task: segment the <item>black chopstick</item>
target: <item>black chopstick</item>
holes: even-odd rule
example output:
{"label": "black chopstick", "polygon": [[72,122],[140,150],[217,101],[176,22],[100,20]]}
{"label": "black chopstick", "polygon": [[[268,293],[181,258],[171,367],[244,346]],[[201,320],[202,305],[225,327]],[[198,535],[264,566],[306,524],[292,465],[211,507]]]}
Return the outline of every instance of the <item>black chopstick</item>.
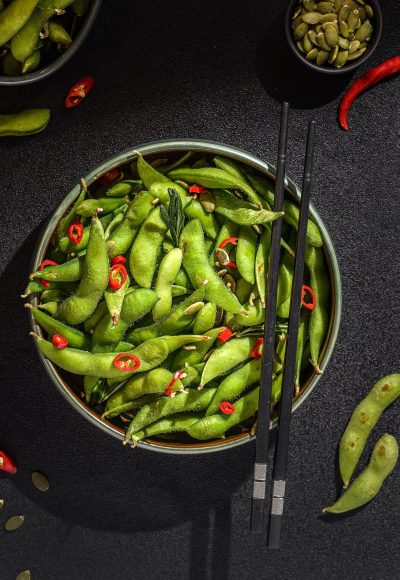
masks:
{"label": "black chopstick", "polygon": [[312,169],[315,129],[315,122],[310,120],[308,132],[299,221],[296,245],[293,286],[292,287],[286,351],[284,366],[278,428],[278,436],[275,453],[271,509],[268,536],[268,548],[279,548],[284,506],[291,419],[295,369],[298,331],[299,326],[306,242],[307,225],[311,193]]}
{"label": "black chopstick", "polygon": [[[270,413],[275,335],[278,274],[279,267],[282,218],[278,218],[272,225],[270,258],[268,284],[267,305],[265,321],[260,395],[259,400],[255,458],[251,520],[250,531],[259,533],[263,531],[263,521],[266,490],[267,460],[269,441]],[[284,196],[284,187],[287,143],[289,104],[285,101],[282,106],[278,152],[275,194],[274,203],[274,211],[282,211]]]}

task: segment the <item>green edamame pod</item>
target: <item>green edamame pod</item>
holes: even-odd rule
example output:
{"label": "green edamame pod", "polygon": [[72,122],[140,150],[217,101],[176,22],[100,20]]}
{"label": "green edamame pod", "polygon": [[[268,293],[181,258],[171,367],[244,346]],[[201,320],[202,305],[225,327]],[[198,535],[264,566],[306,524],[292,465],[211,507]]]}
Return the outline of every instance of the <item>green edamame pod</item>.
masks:
{"label": "green edamame pod", "polygon": [[142,225],[136,238],[132,246],[129,262],[132,275],[139,285],[146,288],[150,288],[156,267],[157,257],[165,235],[168,229],[160,215],[160,208],[158,207],[151,212]]}
{"label": "green edamame pod", "polygon": [[265,308],[266,302],[266,287],[269,264],[269,259],[271,240],[271,234],[270,230],[265,230],[262,235],[257,249],[255,261],[255,277],[257,288],[259,293],[262,306]]}
{"label": "green edamame pod", "polygon": [[256,412],[258,407],[259,391],[259,386],[257,388],[236,401],[234,405],[235,409],[234,413],[230,415],[217,414],[206,417],[189,427],[186,431],[190,436],[196,439],[203,440],[211,439],[222,435],[230,428],[252,417]]}
{"label": "green edamame pod", "polygon": [[317,300],[315,308],[311,312],[309,327],[310,339],[311,363],[314,367],[317,373],[321,373],[319,365],[319,360],[324,341],[328,330],[329,324],[328,306],[330,290],[330,280],[326,268],[325,261],[322,249],[317,247],[308,246],[306,250],[305,261],[310,273],[310,285],[313,290]]}
{"label": "green edamame pod", "polygon": [[243,309],[236,297],[225,285],[223,281],[219,278],[214,269],[210,266],[207,255],[205,251],[203,232],[200,222],[197,220],[191,220],[183,229],[180,239],[180,243],[183,253],[183,265],[188,275],[193,286],[197,289],[206,283],[206,288],[205,295],[208,300],[216,303],[216,305],[230,312],[238,313]]}
{"label": "green edamame pod", "polygon": [[237,248],[236,253],[236,264],[239,272],[243,279],[254,286],[255,280],[255,271],[256,249],[258,237],[253,228],[249,227],[242,227],[239,231]]}
{"label": "green edamame pod", "polygon": [[245,306],[245,313],[240,313],[235,316],[235,323],[244,326],[253,326],[258,325],[264,322],[265,316],[265,309],[263,306],[260,298],[257,298],[252,304],[248,303]]}
{"label": "green edamame pod", "polygon": [[[171,288],[181,267],[182,261],[182,252],[180,248],[174,248],[162,259],[158,269],[155,290],[160,299],[155,305],[153,309],[153,319],[156,321],[164,317],[171,310],[172,304],[172,295]],[[195,334],[199,334],[197,331]]]}
{"label": "green edamame pod", "polygon": [[19,32],[29,20],[38,3],[38,0],[13,0],[0,14],[0,47],[5,44]]}
{"label": "green edamame pod", "polygon": [[56,240],[57,246],[63,237],[68,235],[69,228],[73,222],[77,220],[77,209],[82,202],[85,198],[87,193],[87,189],[84,180],[81,180],[81,187],[79,195],[73,205],[71,209],[60,221],[57,226],[56,231]]}
{"label": "green edamame pod", "polygon": [[83,262],[81,279],[78,289],[75,294],[66,299],[59,307],[57,311],[57,319],[68,324],[78,324],[86,320],[95,310],[108,284],[109,272],[109,263],[102,226],[96,215],[92,219],[91,229],[86,254]]}
{"label": "green edamame pod", "polygon": [[299,328],[298,333],[298,337],[296,354],[295,375],[295,394],[298,395],[300,390],[300,378],[302,367],[302,363],[305,346],[308,340],[308,316],[304,309],[301,314]]}
{"label": "green edamame pod", "polygon": [[63,46],[68,47],[72,43],[72,39],[70,35],[65,28],[56,22],[51,21],[48,25],[49,37],[52,41]]}
{"label": "green edamame pod", "polygon": [[94,395],[99,392],[102,387],[104,383],[104,379],[100,379],[97,377],[90,376],[86,375],[88,376],[84,376],[84,382],[83,380],[84,386],[85,397],[87,404],[91,403]]}
{"label": "green edamame pod", "polygon": [[361,401],[354,411],[340,442],[339,461],[341,476],[345,487],[347,487],[353,473],[365,446],[366,442],[371,431],[379,419],[384,410],[396,400],[400,395],[400,374],[392,374],[381,378],[373,387],[365,399]]}
{"label": "green edamame pod", "polygon": [[253,188],[264,200],[268,202],[268,193],[274,191],[274,182],[264,176],[258,174],[254,174],[249,172],[245,170],[244,173],[247,180]]}
{"label": "green edamame pod", "polygon": [[130,282],[128,275],[123,285],[117,290],[113,290],[109,287],[105,290],[104,294],[104,298],[107,305],[108,311],[111,317],[114,326],[118,324],[119,319],[126,292],[127,292]]}
{"label": "green edamame pod", "polygon": [[191,283],[188,275],[185,270],[181,268],[178,273],[175,280],[175,284],[186,288],[192,288],[192,284]]}
{"label": "green edamame pod", "polygon": [[279,268],[278,279],[277,302],[277,315],[282,318],[289,318],[291,292],[294,273],[294,262],[292,257],[285,252],[281,260]]}
{"label": "green edamame pod", "polygon": [[50,301],[46,303],[38,305],[38,308],[47,312],[53,317],[55,316],[59,306],[59,302],[55,301]]}
{"label": "green edamame pod", "polygon": [[115,215],[108,226],[105,230],[105,239],[108,240],[109,238],[118,227],[120,225],[124,218],[124,212],[120,212]]}
{"label": "green edamame pod", "polygon": [[[86,249],[88,243],[90,230],[90,225],[84,228],[83,235],[81,241],[77,244],[72,243],[68,236],[63,236],[58,243],[58,247],[62,252],[67,254],[78,253]],[[99,218],[104,230],[109,226],[113,218],[113,214],[111,213]]]}
{"label": "green edamame pod", "polygon": [[391,434],[384,434],[378,441],[373,450],[370,462],[364,472],[359,476],[333,505],[322,510],[327,513],[342,513],[347,512],[362,506],[370,501],[376,496],[388,475],[392,472],[397,462],[399,453],[396,439]]}
{"label": "green edamame pod", "polygon": [[213,191],[215,206],[215,211],[234,222],[240,225],[252,225],[268,223],[274,221],[284,214],[281,212],[275,212],[264,209],[255,209],[254,205],[239,199],[227,190],[217,189]]}
{"label": "green edamame pod", "polygon": [[41,59],[41,54],[40,50],[35,50],[35,51],[31,53],[23,63],[22,66],[21,73],[23,74],[27,74],[37,69],[40,63]]}
{"label": "green edamame pod", "polygon": [[169,180],[161,182],[153,182],[149,188],[149,191],[152,195],[154,199],[157,199],[168,208],[170,200],[169,189],[174,189],[178,193],[182,203],[182,207],[185,208],[186,206],[192,199],[188,194],[186,190],[177,184],[172,181]]}
{"label": "green edamame pod", "polygon": [[84,258],[76,258],[55,266],[47,266],[41,271],[38,270],[30,275],[31,279],[40,278],[52,282],[70,282],[79,281],[82,276]]}
{"label": "green edamame pod", "polygon": [[191,219],[198,219],[200,222],[206,235],[212,239],[216,239],[219,231],[219,227],[213,214],[204,210],[200,203],[197,199],[193,199],[185,206],[184,211],[187,216]]}
{"label": "green edamame pod", "polygon": [[219,334],[222,330],[222,328],[218,328],[207,331],[208,338],[205,340],[196,344],[196,348],[193,350],[180,350],[175,357],[172,366],[172,370],[178,370],[183,368],[187,364],[191,366],[202,362],[205,356],[209,351],[217,339]]}
{"label": "green edamame pod", "polygon": [[214,327],[216,320],[216,305],[212,302],[208,302],[197,314],[194,320],[193,327],[193,334],[203,334],[205,333]]}
{"label": "green edamame pod", "polygon": [[252,285],[247,282],[242,278],[241,278],[236,281],[235,295],[237,296],[237,297],[240,303],[243,304],[247,301],[250,296],[252,289]]}
{"label": "green edamame pod", "polygon": [[98,305],[93,313],[84,323],[84,328],[85,332],[93,332],[93,330],[108,311],[107,305],[106,305],[105,301],[101,301]]}
{"label": "green edamame pod", "polygon": [[213,161],[216,166],[220,169],[236,177],[239,182],[246,182],[246,179],[238,164],[231,159],[220,156],[214,156]]}
{"label": "green edamame pod", "polygon": [[121,198],[101,198],[97,199],[87,199],[81,202],[76,209],[76,213],[81,216],[86,217],[91,217],[95,211],[101,211],[103,215],[112,212],[118,208],[125,204],[125,200]]}
{"label": "green edamame pod", "polygon": [[174,162],[170,164],[164,165],[159,168],[159,171],[164,174],[183,165],[193,156],[194,152],[193,151],[189,151],[185,153],[179,158]]}
{"label": "green edamame pod", "polygon": [[47,302],[52,301],[62,302],[68,295],[63,289],[59,288],[51,288],[43,291],[41,295],[40,300],[42,304]]}
{"label": "green edamame pod", "polygon": [[86,350],[90,350],[90,339],[82,332],[77,329],[68,326],[56,320],[44,312],[34,307],[30,304],[24,305],[29,308],[34,318],[39,325],[51,336],[54,334],[60,334],[68,340],[69,347]]}
{"label": "green edamame pod", "polygon": [[171,287],[171,293],[173,298],[188,294],[190,294],[191,290],[188,288],[174,284]]}
{"label": "green edamame pod", "polygon": [[14,136],[19,137],[27,136],[41,132],[46,128],[50,120],[50,109],[29,109],[13,114],[0,114],[0,137]]}
{"label": "green edamame pod", "polygon": [[22,64],[14,58],[10,50],[2,57],[2,70],[4,75],[11,76],[19,76],[22,72]]}
{"label": "green edamame pod", "polygon": [[141,180],[142,180],[145,187],[148,190],[151,186],[154,183],[166,181],[170,181],[168,177],[165,176],[154,168],[138,153],[137,166],[137,171]]}
{"label": "green edamame pod", "polygon": [[255,344],[257,339],[256,337],[244,337],[242,338],[233,338],[214,351],[208,359],[204,368],[201,379],[201,385],[202,387],[218,376],[224,375],[231,369],[237,365],[249,359],[251,351]]}
{"label": "green edamame pod", "polygon": [[178,414],[163,418],[155,422],[141,430],[133,434],[131,438],[134,443],[140,440],[151,437],[155,435],[186,431],[191,426],[201,418],[201,413],[190,413]]}

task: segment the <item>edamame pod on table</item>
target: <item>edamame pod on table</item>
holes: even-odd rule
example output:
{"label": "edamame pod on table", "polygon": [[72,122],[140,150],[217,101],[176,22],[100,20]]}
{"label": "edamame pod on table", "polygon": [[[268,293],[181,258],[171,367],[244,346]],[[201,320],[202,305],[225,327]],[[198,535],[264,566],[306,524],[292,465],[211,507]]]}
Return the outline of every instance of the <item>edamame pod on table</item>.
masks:
{"label": "edamame pod on table", "polygon": [[41,132],[46,128],[50,120],[50,109],[28,109],[14,114],[0,114],[0,137],[14,136],[19,137],[27,136]]}
{"label": "edamame pod on table", "polygon": [[363,451],[369,435],[371,431],[379,419],[384,410],[396,400],[400,395],[400,374],[392,374],[381,378],[372,388],[368,395],[359,404],[354,411],[340,442],[339,458],[340,472],[345,487],[347,487],[361,455]]}
{"label": "edamame pod on table", "polygon": [[38,3],[38,0],[13,0],[0,14],[0,46],[4,45],[20,31],[30,18]]}

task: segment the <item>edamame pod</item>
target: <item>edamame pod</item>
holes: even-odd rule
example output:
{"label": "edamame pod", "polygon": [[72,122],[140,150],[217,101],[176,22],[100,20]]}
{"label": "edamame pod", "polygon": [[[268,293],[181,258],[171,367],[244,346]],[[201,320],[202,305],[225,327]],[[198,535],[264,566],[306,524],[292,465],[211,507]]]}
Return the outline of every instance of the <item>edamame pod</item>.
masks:
{"label": "edamame pod", "polygon": [[328,305],[330,290],[330,283],[328,274],[326,268],[322,249],[314,246],[308,246],[306,250],[305,261],[310,273],[310,284],[316,297],[316,305],[311,313],[309,325],[311,358],[311,363],[314,367],[317,373],[321,373],[319,365],[319,360],[324,341],[329,327]]}
{"label": "edamame pod", "polygon": [[205,341],[197,343],[195,350],[180,350],[175,357],[172,366],[173,369],[176,370],[182,369],[186,364],[190,365],[194,365],[202,362],[205,356],[209,351],[217,339],[219,334],[224,328],[217,328],[207,331],[207,337],[208,337]]}
{"label": "edamame pod", "polygon": [[72,282],[81,280],[83,270],[84,258],[75,258],[56,266],[47,266],[41,271],[38,270],[30,275],[31,279],[33,280],[37,278],[46,280],[52,282]]}
{"label": "edamame pod", "polygon": [[190,413],[178,414],[163,418],[155,422],[141,430],[133,434],[131,438],[134,443],[140,440],[151,437],[155,435],[183,431],[185,431],[202,417],[200,413]]}
{"label": "edamame pod", "polygon": [[200,203],[197,199],[193,199],[186,205],[184,209],[184,213],[191,219],[198,219],[200,222],[206,235],[213,240],[217,238],[219,230],[218,224],[213,214],[204,210]]}
{"label": "edamame pod", "polygon": [[258,325],[264,322],[265,316],[265,309],[263,306],[260,298],[257,298],[252,304],[248,303],[245,306],[245,313],[240,313],[235,316],[235,323],[244,326],[253,326]]}
{"label": "edamame pod", "polygon": [[54,42],[62,45],[68,47],[72,43],[72,39],[70,35],[65,28],[56,22],[49,22],[48,27],[49,34],[49,38]]}
{"label": "edamame pod", "polygon": [[50,109],[29,109],[13,114],[0,114],[0,137],[14,136],[19,137],[27,136],[41,132],[47,127],[50,119]]}
{"label": "edamame pod", "polygon": [[118,324],[122,307],[124,301],[125,295],[129,287],[130,281],[128,275],[125,281],[119,289],[114,290],[109,287],[105,290],[104,294],[104,298],[107,305],[108,311],[111,317],[114,326]]}
{"label": "edamame pod", "polygon": [[255,277],[257,288],[263,308],[265,308],[266,302],[266,288],[269,263],[269,257],[271,241],[271,233],[269,230],[265,230],[262,235],[256,252],[255,265]]}
{"label": "edamame pod", "polygon": [[171,310],[172,304],[172,295],[171,288],[181,267],[182,261],[182,252],[180,248],[174,248],[164,256],[159,265],[155,287],[155,291],[159,298],[153,309],[153,319],[156,321],[164,317]]}
{"label": "edamame pod", "polygon": [[185,208],[186,206],[192,199],[188,194],[186,190],[177,184],[172,181],[167,180],[162,182],[153,182],[149,188],[149,191],[152,195],[154,199],[157,199],[168,208],[170,200],[169,189],[174,189],[179,195],[182,203],[182,207]]}
{"label": "edamame pod", "polygon": [[244,337],[242,338],[233,338],[214,351],[208,359],[204,368],[201,379],[201,385],[202,387],[217,377],[225,374],[237,365],[249,359],[250,357],[251,351],[255,344],[257,339],[256,337]]}
{"label": "edamame pod", "polygon": [[149,189],[153,183],[161,182],[166,181],[170,181],[168,177],[165,176],[154,168],[138,153],[137,166],[137,170],[140,178],[143,182],[146,189]]}
{"label": "edamame pod", "polygon": [[20,31],[30,18],[38,3],[38,0],[13,0],[0,14],[0,46],[4,45]]}
{"label": "edamame pod", "polygon": [[51,336],[55,334],[60,334],[67,339],[70,347],[78,349],[89,350],[90,346],[90,339],[82,332],[75,328],[70,327],[56,320],[44,312],[34,307],[30,304],[24,304],[29,309],[37,323]]}
{"label": "edamame pod", "polygon": [[214,327],[216,320],[216,306],[214,302],[210,302],[206,303],[197,314],[194,320],[193,327],[193,334],[203,334],[205,333]]}
{"label": "edamame pod", "polygon": [[95,199],[87,199],[81,202],[76,209],[76,213],[81,216],[86,217],[91,217],[95,211],[101,211],[103,215],[112,212],[118,208],[125,204],[125,200],[121,198],[103,198]]}
{"label": "edamame pod", "polygon": [[40,63],[41,59],[41,54],[40,50],[35,50],[35,51],[31,53],[23,63],[22,66],[21,73],[23,74],[27,74],[37,69]]}
{"label": "edamame pod", "polygon": [[61,219],[57,226],[56,231],[56,240],[57,246],[63,237],[68,235],[69,228],[73,222],[77,220],[77,209],[86,197],[87,191],[86,184],[82,178],[80,192],[70,211]]}
{"label": "edamame pod", "polygon": [[254,205],[239,199],[227,190],[216,189],[213,193],[215,204],[215,211],[234,222],[240,225],[252,225],[268,223],[274,221],[283,215],[283,212],[274,212],[264,209],[255,209]]}
{"label": "edamame pod", "polygon": [[237,248],[236,253],[236,264],[239,272],[243,279],[247,281],[250,284],[254,285],[255,281],[255,271],[256,249],[258,236],[252,227],[242,227],[239,231]]}
{"label": "edamame pod", "polygon": [[340,472],[345,487],[347,487],[361,455],[365,446],[366,442],[371,431],[379,419],[384,410],[396,400],[400,395],[400,374],[392,374],[381,378],[373,387],[365,399],[361,401],[354,411],[340,442],[339,458]]}

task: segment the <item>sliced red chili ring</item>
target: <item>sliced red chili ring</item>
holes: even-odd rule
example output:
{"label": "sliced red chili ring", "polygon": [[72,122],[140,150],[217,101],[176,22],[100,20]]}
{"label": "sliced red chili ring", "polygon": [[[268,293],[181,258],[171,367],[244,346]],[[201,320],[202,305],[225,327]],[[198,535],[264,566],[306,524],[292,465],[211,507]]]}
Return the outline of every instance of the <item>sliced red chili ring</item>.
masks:
{"label": "sliced red chili ring", "polygon": [[82,78],[71,87],[65,100],[65,104],[66,108],[71,108],[75,107],[89,94],[93,87],[95,83],[94,78],[90,76],[86,76]]}
{"label": "sliced red chili ring", "polygon": [[[302,296],[301,301],[302,305],[311,311],[316,307],[317,303],[317,299],[315,294],[311,287],[304,285],[302,287]],[[311,296],[312,302],[310,303],[304,301],[304,298],[308,292]]]}
{"label": "sliced red chili ring", "polygon": [[176,381],[187,376],[187,373],[180,371],[176,371],[171,381],[168,385],[164,392],[164,395],[168,396],[172,396],[173,393],[176,392],[171,390]]}
{"label": "sliced red chili ring", "polygon": [[115,168],[97,179],[97,184],[102,187],[106,187],[108,185],[112,182],[115,181],[123,176],[123,172],[119,169]]}
{"label": "sliced red chili ring", "polygon": [[221,402],[219,407],[220,409],[223,414],[230,415],[234,413],[235,411],[235,407],[230,402],[226,401],[222,402]]}
{"label": "sliced red chili ring", "polygon": [[115,291],[122,287],[125,282],[127,278],[127,271],[124,265],[119,263],[114,265],[110,268],[109,283],[110,288]]}
{"label": "sliced red chili ring", "polygon": [[228,341],[233,335],[233,334],[230,328],[229,327],[225,327],[219,334],[218,336],[218,340],[224,343]]}
{"label": "sliced red chili ring", "polygon": [[120,353],[113,359],[113,364],[118,370],[131,372],[134,371],[140,367],[140,360],[135,355],[127,353]]}
{"label": "sliced red chili ring", "polygon": [[4,451],[0,451],[0,470],[4,471],[10,474],[15,474],[17,470],[16,466],[14,462],[9,455],[7,455]]}
{"label": "sliced red chili ring", "polygon": [[230,261],[225,265],[228,267],[233,268],[237,268],[237,266],[234,262]]}
{"label": "sliced red chili ring", "polygon": [[113,266],[119,264],[125,265],[127,260],[126,259],[123,255],[120,255],[116,256],[112,259],[111,264]]}
{"label": "sliced red chili ring", "polygon": [[76,221],[69,226],[68,233],[68,237],[71,242],[75,245],[78,245],[81,241],[83,237],[84,230],[84,226],[83,225],[80,221]]}
{"label": "sliced red chili ring", "polygon": [[62,350],[67,347],[68,343],[68,341],[63,335],[59,334],[54,334],[52,337],[51,341],[54,346],[59,349]]}
{"label": "sliced red chili ring", "polygon": [[262,348],[264,340],[263,338],[259,338],[251,351],[250,356],[252,358],[261,358],[262,356],[263,348]]}
{"label": "sliced red chili ring", "polygon": [[238,238],[234,237],[229,237],[225,239],[219,244],[219,248],[223,248],[229,243],[236,245],[238,244]]}
{"label": "sliced red chili ring", "polygon": [[[42,271],[46,266],[59,266],[57,265],[59,264],[52,260],[44,260],[40,265],[38,268],[38,271]],[[45,288],[49,288],[51,283],[48,281],[41,278],[39,280],[43,287]]]}
{"label": "sliced red chili ring", "polygon": [[203,193],[208,190],[207,189],[201,186],[197,185],[193,185],[189,186],[189,193],[195,194],[199,194]]}

